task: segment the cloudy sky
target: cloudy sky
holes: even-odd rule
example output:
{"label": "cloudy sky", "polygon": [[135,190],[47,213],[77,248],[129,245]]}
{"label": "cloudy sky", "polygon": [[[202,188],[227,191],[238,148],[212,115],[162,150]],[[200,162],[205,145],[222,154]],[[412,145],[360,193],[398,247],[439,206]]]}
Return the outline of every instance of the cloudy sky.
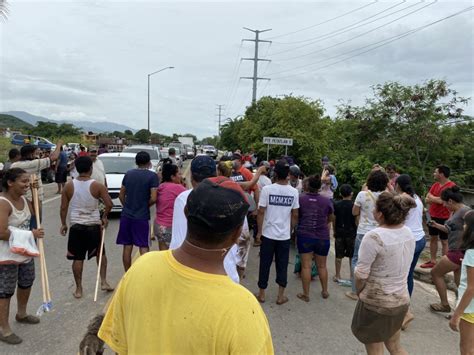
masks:
{"label": "cloudy sky", "polygon": [[[339,100],[361,103],[371,94],[370,85],[395,80],[407,84],[420,83],[429,78],[446,79],[462,96],[473,97],[474,11],[464,13],[397,40],[398,36],[470,7],[473,2],[410,2],[298,1],[274,2],[222,1],[212,2],[190,1],[10,1],[9,20],[0,23],[0,111],[20,110],[54,119],[107,120],[127,125],[135,129],[147,128],[147,74],[167,66],[176,67],[151,76],[151,130],[166,134],[191,132],[201,137],[217,134],[217,104],[225,105],[224,117],[234,117],[242,113],[251,100],[251,81],[237,78],[252,75],[252,62],[238,59],[253,56],[253,42],[240,42],[245,38],[253,38],[254,34],[241,28],[273,29],[260,35],[262,39],[272,40],[273,44],[260,43],[260,57],[271,59],[272,63],[260,62],[259,75],[273,79],[259,82],[258,95],[302,95],[323,100],[328,114],[333,115]],[[369,52],[361,53],[392,39],[393,42]],[[472,104],[465,111],[474,115]]]}

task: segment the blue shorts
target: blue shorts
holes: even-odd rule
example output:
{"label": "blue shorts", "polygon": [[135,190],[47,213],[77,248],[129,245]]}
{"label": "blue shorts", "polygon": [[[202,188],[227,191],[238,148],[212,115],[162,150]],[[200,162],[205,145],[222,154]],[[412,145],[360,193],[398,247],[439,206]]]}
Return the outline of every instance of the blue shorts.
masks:
{"label": "blue shorts", "polygon": [[297,245],[299,254],[313,253],[319,256],[327,256],[329,252],[330,246],[330,241],[328,240],[319,239],[297,236]]}
{"label": "blue shorts", "polygon": [[148,248],[150,243],[149,238],[149,220],[136,219],[132,219],[128,217],[122,215],[120,219],[120,225],[116,243],[120,245],[132,245],[144,248]]}

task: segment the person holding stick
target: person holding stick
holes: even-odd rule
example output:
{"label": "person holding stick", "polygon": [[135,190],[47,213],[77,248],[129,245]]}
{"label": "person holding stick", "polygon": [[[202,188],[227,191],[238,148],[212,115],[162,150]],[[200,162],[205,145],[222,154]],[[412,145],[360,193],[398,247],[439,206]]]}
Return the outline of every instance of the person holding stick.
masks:
{"label": "person holding stick", "polygon": [[[33,282],[35,278],[35,268],[33,259],[25,263],[6,263],[5,257],[0,252],[0,340],[8,344],[19,344],[23,340],[11,330],[9,323],[9,312],[10,300],[14,293],[17,285],[17,298],[18,310],[15,318],[17,322],[28,324],[36,324],[40,322],[39,318],[31,315],[27,314],[27,306]],[[7,245],[7,251],[11,233],[8,227],[14,227],[28,231],[30,230],[30,219],[35,213],[30,202],[26,200],[25,195],[30,189],[30,180],[29,175],[25,170],[17,168],[13,168],[5,172],[2,183],[3,191],[0,196],[0,243]],[[44,233],[43,229],[33,229],[32,231],[34,238],[44,238]]]}
{"label": "person holding stick", "polygon": [[[76,285],[76,289],[73,294],[75,298],[81,298],[83,294],[82,281],[83,262],[87,253],[89,259],[95,257],[99,263],[99,248],[101,244],[101,228],[106,228],[108,223],[107,217],[110,212],[113,205],[106,187],[91,178],[92,170],[92,161],[90,157],[84,156],[76,159],[75,164],[79,176],[66,184],[62,194],[60,216],[62,225],[60,229],[61,235],[65,236],[68,230],[66,219],[69,207],[71,207],[70,222],[71,226],[69,232],[67,258],[69,260],[73,260],[72,268]],[[102,290],[109,292],[115,289],[108,284],[106,279],[107,261],[105,250],[102,259],[100,274]],[[98,204],[100,199],[104,201],[105,209],[101,220]]]}

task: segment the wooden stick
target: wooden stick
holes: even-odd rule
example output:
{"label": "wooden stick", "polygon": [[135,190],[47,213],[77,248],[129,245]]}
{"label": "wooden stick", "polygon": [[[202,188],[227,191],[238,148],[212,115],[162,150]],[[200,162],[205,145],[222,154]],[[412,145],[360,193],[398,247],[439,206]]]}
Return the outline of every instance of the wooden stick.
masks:
{"label": "wooden stick", "polygon": [[94,302],[98,301],[97,300],[98,291],[100,276],[100,271],[101,269],[103,252],[105,240],[105,233],[106,229],[104,228],[102,228],[102,234],[101,239],[100,250],[98,266],[96,283],[94,297]]}
{"label": "wooden stick", "polygon": [[[45,276],[43,259],[44,257],[44,251],[43,238],[38,238],[38,246],[40,254],[40,258],[41,280],[42,284],[43,302],[47,304],[47,299],[46,280]],[[38,192],[37,188],[32,188],[33,205],[35,212],[35,217],[37,224],[37,228],[41,228],[41,223],[39,215],[39,205]],[[36,182],[37,178],[36,174],[31,174],[31,182],[32,184]]]}
{"label": "wooden stick", "polygon": [[47,302],[49,303],[52,301],[49,284],[49,280],[46,263],[46,258],[42,256],[41,261],[43,262],[44,268],[45,282],[46,288]]}

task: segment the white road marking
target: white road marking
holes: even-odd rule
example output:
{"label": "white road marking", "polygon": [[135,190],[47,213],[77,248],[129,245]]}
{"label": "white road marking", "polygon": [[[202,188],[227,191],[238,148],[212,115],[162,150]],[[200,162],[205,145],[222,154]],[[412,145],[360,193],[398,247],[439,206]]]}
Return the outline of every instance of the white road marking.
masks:
{"label": "white road marking", "polygon": [[53,197],[43,201],[43,205],[48,203],[52,202],[61,198],[61,195],[60,195]]}

